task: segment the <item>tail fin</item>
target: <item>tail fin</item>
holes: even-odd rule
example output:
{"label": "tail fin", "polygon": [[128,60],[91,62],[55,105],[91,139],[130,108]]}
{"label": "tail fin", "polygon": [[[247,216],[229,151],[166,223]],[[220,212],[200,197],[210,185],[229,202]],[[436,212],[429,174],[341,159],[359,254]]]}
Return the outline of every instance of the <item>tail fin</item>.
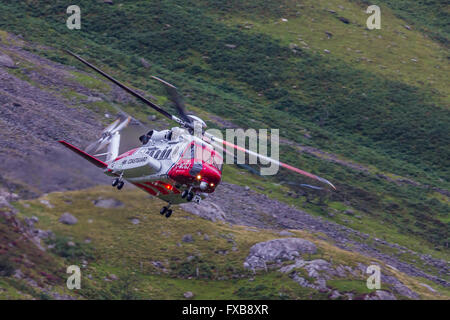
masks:
{"label": "tail fin", "polygon": [[107,167],[108,165],[104,162],[87,153],[82,150],[63,140],[57,141],[72,151],[76,153],[98,167],[103,169]]}
{"label": "tail fin", "polygon": [[107,153],[106,162],[109,163],[118,157],[119,153],[120,139],[120,133],[121,132],[117,131],[112,136],[110,141],[108,145],[108,149]]}
{"label": "tail fin", "polygon": [[126,127],[127,127],[131,120],[131,117],[127,117],[127,118],[119,124],[119,120],[114,121],[114,122],[104,129],[99,139],[91,144],[87,147],[85,152],[91,152],[93,149],[95,153],[107,146],[108,146],[107,152],[100,155],[106,155],[105,163],[109,163],[115,159],[118,155],[119,151],[120,139],[120,131]]}

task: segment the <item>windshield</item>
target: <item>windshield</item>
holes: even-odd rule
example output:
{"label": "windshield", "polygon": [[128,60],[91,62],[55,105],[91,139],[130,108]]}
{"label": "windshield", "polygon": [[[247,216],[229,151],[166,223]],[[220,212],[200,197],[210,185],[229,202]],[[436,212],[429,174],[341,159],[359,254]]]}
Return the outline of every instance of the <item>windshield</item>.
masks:
{"label": "windshield", "polygon": [[190,144],[186,149],[183,154],[182,158],[185,159],[190,159],[194,158],[194,152],[195,148],[194,144]]}
{"label": "windshield", "polygon": [[213,166],[217,168],[220,171],[222,171],[223,161],[222,157],[220,156],[216,153],[214,153],[214,155],[212,157],[212,162]]}
{"label": "windshield", "polygon": [[195,143],[191,143],[186,149],[183,154],[182,159],[194,159],[195,162],[200,162],[202,161],[211,165],[212,165],[220,171],[222,171],[223,159],[216,151],[212,150],[204,145],[200,145]]}

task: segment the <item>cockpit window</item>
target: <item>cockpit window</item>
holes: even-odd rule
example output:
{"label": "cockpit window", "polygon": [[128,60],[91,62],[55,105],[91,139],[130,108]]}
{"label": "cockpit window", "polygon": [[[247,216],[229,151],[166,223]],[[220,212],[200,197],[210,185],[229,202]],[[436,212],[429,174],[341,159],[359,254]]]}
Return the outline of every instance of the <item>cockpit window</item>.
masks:
{"label": "cockpit window", "polygon": [[211,152],[211,150],[204,147],[203,150],[202,157],[203,161],[204,161],[210,164],[212,163]]}
{"label": "cockpit window", "polygon": [[[212,165],[220,171],[222,170],[223,160],[221,156],[215,151],[209,148],[205,145],[195,143],[191,143],[186,149],[183,154],[182,159],[188,160],[189,159],[194,159],[195,162],[201,163],[202,161],[211,165]],[[170,149],[168,153],[170,153]]]}
{"label": "cockpit window", "polygon": [[183,154],[183,156],[182,158],[187,160],[190,159],[194,158],[194,153],[195,149],[194,144],[190,144],[186,149]]}
{"label": "cockpit window", "polygon": [[223,164],[223,160],[221,156],[220,156],[216,153],[215,153],[212,158],[212,163],[214,167],[215,167],[220,171],[222,171]]}

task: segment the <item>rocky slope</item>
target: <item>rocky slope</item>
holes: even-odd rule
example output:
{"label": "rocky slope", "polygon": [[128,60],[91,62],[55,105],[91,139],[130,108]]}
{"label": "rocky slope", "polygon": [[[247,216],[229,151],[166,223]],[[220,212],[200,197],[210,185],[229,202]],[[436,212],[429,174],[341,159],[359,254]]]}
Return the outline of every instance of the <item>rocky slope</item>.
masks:
{"label": "rocky slope", "polygon": [[[55,143],[59,139],[67,139],[78,145],[84,145],[87,139],[94,139],[101,124],[100,118],[88,109],[79,110],[63,93],[70,91],[84,96],[86,104],[95,97],[99,99],[98,92],[94,92],[75,81],[70,68],[59,65],[26,51],[19,41],[18,45],[0,45],[0,53],[14,62],[15,70],[4,64],[0,69],[0,127],[2,138],[0,142],[0,147],[4,155],[0,167],[2,184],[8,186],[13,190],[22,187],[19,191],[25,194],[37,195],[43,192],[91,186],[99,181],[104,181],[102,175],[75,158]],[[17,40],[10,38],[15,44]]]}
{"label": "rocky slope", "polygon": [[[412,276],[423,277],[445,286],[449,286],[450,282],[440,277],[447,277],[449,273],[449,263],[441,259],[434,259],[426,255],[419,254],[403,246],[385,241],[342,225],[328,221],[321,217],[315,217],[303,211],[270,198],[263,194],[251,190],[245,187],[223,183],[219,189],[200,205],[192,204],[181,204],[183,208],[206,219],[224,221],[234,224],[250,226],[261,228],[290,229],[307,230],[311,232],[322,234],[326,240],[330,241],[340,248],[358,252],[367,256],[379,259],[395,268]],[[411,264],[403,262],[401,257],[406,252],[425,262],[422,270]],[[430,266],[438,270],[439,277],[428,274],[426,269]],[[389,255],[383,252],[382,247],[390,248]],[[345,214],[354,215],[353,211]]]}

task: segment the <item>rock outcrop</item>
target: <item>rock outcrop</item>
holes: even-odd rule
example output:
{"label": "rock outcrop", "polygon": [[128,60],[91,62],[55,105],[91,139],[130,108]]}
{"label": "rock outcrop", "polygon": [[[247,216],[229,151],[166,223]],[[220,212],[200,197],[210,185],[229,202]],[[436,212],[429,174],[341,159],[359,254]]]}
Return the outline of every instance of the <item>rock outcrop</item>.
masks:
{"label": "rock outcrop", "polygon": [[14,61],[7,55],[0,52],[0,67],[15,68],[16,66]]}
{"label": "rock outcrop", "polygon": [[244,263],[244,267],[248,269],[256,269],[267,268],[267,263],[279,263],[286,260],[292,260],[304,254],[314,254],[317,249],[313,243],[307,240],[298,238],[283,238],[281,239],[277,239],[255,244],[255,245],[251,247],[250,252]]}
{"label": "rock outcrop", "polygon": [[220,206],[212,202],[208,202],[204,201],[199,205],[195,203],[187,203],[179,205],[186,211],[199,216],[203,218],[214,222],[219,221],[224,221],[226,215],[224,211],[222,210]]}
{"label": "rock outcrop", "polygon": [[67,212],[64,212],[59,219],[59,223],[60,222],[67,225],[73,225],[77,223],[78,221],[78,219],[74,216],[71,214]]}
{"label": "rock outcrop", "polygon": [[102,198],[94,201],[94,205],[97,207],[106,208],[114,208],[123,207],[124,205],[122,202],[116,199],[109,198],[107,199],[102,199]]}

